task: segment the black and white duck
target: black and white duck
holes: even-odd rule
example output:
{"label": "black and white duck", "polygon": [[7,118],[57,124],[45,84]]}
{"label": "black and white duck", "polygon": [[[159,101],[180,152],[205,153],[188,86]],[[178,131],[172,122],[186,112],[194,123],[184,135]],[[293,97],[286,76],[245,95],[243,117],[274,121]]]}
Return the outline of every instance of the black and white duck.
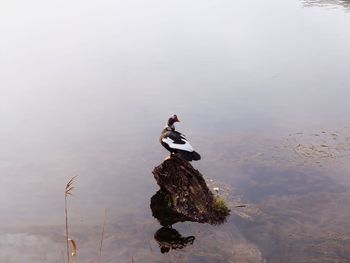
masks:
{"label": "black and white duck", "polygon": [[196,161],[201,159],[201,157],[193,148],[188,141],[184,135],[175,130],[174,122],[180,122],[177,116],[178,115],[174,115],[169,118],[166,126],[161,133],[160,140],[161,145],[165,147],[171,154],[170,157],[177,155],[184,159],[188,161]]}

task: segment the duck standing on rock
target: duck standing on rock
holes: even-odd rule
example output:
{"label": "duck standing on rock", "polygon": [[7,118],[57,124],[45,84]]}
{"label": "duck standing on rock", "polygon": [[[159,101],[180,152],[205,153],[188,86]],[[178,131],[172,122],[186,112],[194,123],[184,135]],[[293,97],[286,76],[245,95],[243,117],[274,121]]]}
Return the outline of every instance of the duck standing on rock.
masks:
{"label": "duck standing on rock", "polygon": [[168,120],[167,126],[162,130],[160,138],[160,142],[171,154],[169,158],[175,155],[177,155],[183,159],[189,161],[196,161],[201,159],[201,155],[197,153],[189,143],[184,135],[179,132],[175,131],[174,122],[181,122],[176,115],[172,115]]}

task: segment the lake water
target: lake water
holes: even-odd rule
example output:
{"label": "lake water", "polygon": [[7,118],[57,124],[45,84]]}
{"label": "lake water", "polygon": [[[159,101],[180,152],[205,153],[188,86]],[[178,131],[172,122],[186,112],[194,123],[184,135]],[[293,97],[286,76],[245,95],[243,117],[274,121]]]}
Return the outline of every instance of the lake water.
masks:
{"label": "lake water", "polygon": [[[69,205],[71,234],[78,244],[77,262],[97,262],[100,236],[106,210],[106,228],[101,262],[146,262],[335,262],[350,259],[350,181],[349,172],[350,140],[349,107],[350,87],[350,24],[349,1],[314,0],[258,1],[124,1],[16,1],[0,4],[1,59],[0,64],[0,173],[0,262],[63,262],[64,244],[64,187],[70,178],[77,175]],[[158,143],[159,134],[169,116],[175,112],[182,121],[175,127],[188,136],[191,143],[202,156],[202,160],[192,164],[206,176],[229,187],[232,196],[247,204],[247,208],[234,209],[226,224],[215,226],[187,223],[175,224],[174,228],[184,237],[195,236],[194,244],[162,254],[153,235],[161,227],[150,211],[150,198],[159,190],[151,172],[169,154]]]}

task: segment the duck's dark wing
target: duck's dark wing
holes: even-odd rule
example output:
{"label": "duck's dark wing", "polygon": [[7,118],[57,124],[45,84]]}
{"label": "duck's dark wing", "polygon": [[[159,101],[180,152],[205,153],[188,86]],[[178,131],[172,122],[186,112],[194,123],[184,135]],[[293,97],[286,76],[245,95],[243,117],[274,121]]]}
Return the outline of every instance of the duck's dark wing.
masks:
{"label": "duck's dark wing", "polygon": [[170,148],[180,150],[191,152],[195,151],[194,150],[192,146],[190,145],[185,136],[178,132],[173,131],[169,131],[164,133],[161,139],[161,141],[167,144]]}

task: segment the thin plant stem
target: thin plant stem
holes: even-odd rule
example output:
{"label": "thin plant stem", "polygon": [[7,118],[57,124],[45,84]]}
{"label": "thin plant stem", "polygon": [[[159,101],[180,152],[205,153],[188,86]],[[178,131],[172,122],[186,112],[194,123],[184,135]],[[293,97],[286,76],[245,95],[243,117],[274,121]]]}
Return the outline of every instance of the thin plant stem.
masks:
{"label": "thin plant stem", "polygon": [[65,237],[66,243],[67,261],[68,263],[70,262],[69,249],[69,244],[68,239],[69,235],[68,228],[68,216],[67,199],[67,195],[65,195],[65,229],[66,233]]}
{"label": "thin plant stem", "polygon": [[102,228],[100,243],[99,250],[99,262],[101,262],[102,254],[102,249],[104,237],[105,231],[106,219],[107,213],[107,209],[105,209],[104,214],[104,220]]}
{"label": "thin plant stem", "polygon": [[65,234],[66,247],[67,259],[67,263],[70,263],[69,246],[69,236],[68,219],[68,204],[67,199],[68,195],[72,195],[72,190],[75,188],[72,186],[76,177],[75,175],[74,177],[70,179],[65,188],[64,196],[65,196]]}

